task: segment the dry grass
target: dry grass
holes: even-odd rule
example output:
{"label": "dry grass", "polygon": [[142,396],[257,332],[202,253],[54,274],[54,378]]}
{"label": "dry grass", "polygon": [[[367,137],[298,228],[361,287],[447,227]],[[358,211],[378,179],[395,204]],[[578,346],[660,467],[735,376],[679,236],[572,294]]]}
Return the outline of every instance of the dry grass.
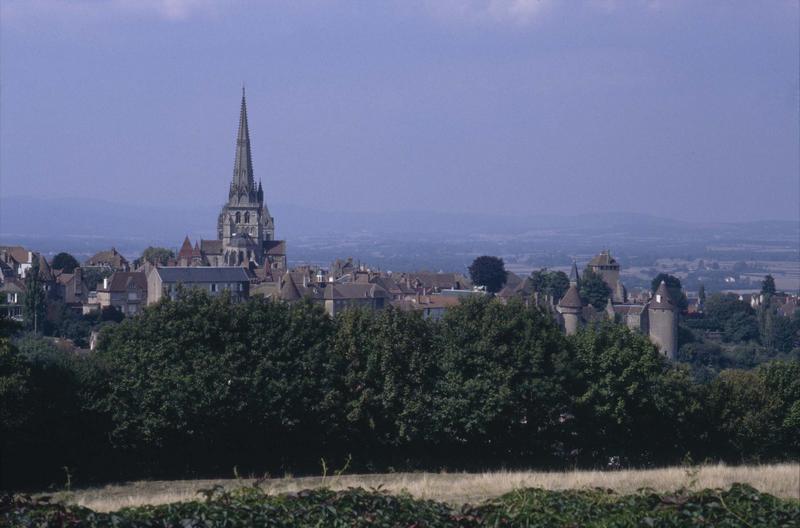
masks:
{"label": "dry grass", "polygon": [[[280,478],[263,481],[261,487],[271,493],[291,492],[322,486],[338,489],[351,487],[380,488],[393,492],[405,491],[416,497],[444,501],[454,505],[478,502],[522,487],[538,487],[556,490],[600,487],[612,489],[622,493],[633,492],[641,488],[650,488],[660,491],[671,491],[681,488],[726,488],[736,482],[746,483],[762,491],[781,497],[800,499],[800,463],[785,463],[772,465],[744,466],[708,465],[691,468],[679,467],[641,470],[545,472],[527,471],[502,471],[482,473],[413,473],[358,475],[331,477]],[[254,483],[251,479],[223,480],[145,481],[118,484],[57,494],[56,498],[88,507],[98,511],[113,511],[127,506],[154,505],[196,499],[198,490],[218,485],[231,489]]]}

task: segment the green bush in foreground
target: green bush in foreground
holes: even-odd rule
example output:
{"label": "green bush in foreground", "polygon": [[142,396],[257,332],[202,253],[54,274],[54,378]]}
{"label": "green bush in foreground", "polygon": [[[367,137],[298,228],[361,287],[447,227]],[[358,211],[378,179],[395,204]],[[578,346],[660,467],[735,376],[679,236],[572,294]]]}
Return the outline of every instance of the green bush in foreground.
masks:
{"label": "green bush in foreground", "polygon": [[186,528],[263,526],[268,527],[360,527],[518,527],[640,527],[792,527],[800,524],[800,502],[775,498],[745,485],[735,484],[728,490],[705,490],[697,492],[678,492],[666,495],[647,492],[624,496],[605,490],[571,491],[519,490],[474,507],[465,505],[460,511],[435,501],[415,499],[407,495],[393,495],[377,490],[369,491],[357,488],[337,492],[325,489],[304,491],[294,494],[270,496],[257,488],[245,488],[231,492],[208,491],[207,500],[123,509],[113,513],[98,513],[79,506],[68,506],[17,496],[0,497],[0,525],[27,527],[177,527]]}

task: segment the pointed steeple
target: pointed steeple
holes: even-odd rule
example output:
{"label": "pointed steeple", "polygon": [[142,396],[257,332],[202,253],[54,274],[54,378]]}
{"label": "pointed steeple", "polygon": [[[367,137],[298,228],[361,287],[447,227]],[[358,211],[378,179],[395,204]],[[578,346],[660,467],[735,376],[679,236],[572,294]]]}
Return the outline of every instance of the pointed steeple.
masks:
{"label": "pointed steeple", "polygon": [[569,281],[570,285],[575,285],[579,290],[580,286],[580,278],[576,262],[577,261],[573,260],[573,264],[570,273],[569,277]]}
{"label": "pointed steeple", "polygon": [[241,194],[245,194],[249,197],[255,189],[250,141],[247,114],[245,90],[243,85],[238,133],[234,168],[230,194],[231,197]]}
{"label": "pointed steeple", "polygon": [[178,253],[178,258],[190,259],[192,255],[192,246],[188,234],[185,238],[183,243]]}

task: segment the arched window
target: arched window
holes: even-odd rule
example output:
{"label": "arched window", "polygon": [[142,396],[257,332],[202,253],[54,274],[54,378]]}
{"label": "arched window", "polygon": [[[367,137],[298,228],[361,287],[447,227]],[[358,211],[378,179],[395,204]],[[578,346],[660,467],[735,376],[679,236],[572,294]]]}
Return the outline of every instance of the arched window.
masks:
{"label": "arched window", "polygon": [[244,220],[246,224],[250,222],[250,216],[249,212],[245,212],[244,219]]}
{"label": "arched window", "polygon": [[236,224],[239,224],[241,221],[241,216],[240,212],[236,212],[235,216],[235,220]]}

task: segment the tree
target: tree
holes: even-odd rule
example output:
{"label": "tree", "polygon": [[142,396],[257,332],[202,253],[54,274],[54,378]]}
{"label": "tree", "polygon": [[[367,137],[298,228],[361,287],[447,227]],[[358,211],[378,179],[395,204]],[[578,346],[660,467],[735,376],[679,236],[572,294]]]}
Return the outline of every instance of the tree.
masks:
{"label": "tree", "polygon": [[111,268],[90,267],[82,268],[83,272],[83,279],[86,285],[93,291],[104,281],[102,280],[109,277],[114,273]]}
{"label": "tree", "polygon": [[705,285],[701,284],[699,288],[698,295],[699,302],[701,307],[705,306],[706,298],[706,294]]}
{"label": "tree", "polygon": [[562,271],[551,271],[544,268],[533,272],[529,278],[533,291],[543,294],[549,295],[553,298],[554,302],[558,302],[566,292],[569,287],[569,277]]}
{"label": "tree", "polygon": [[763,457],[791,458],[800,455],[800,361],[768,363],[753,370],[725,370],[709,387],[707,401],[709,416],[713,418],[719,437],[714,443],[722,448],[726,445],[734,457],[747,460],[757,460]]}
{"label": "tree", "polygon": [[175,258],[175,255],[173,251],[167,248],[148,246],[143,252],[139,260],[141,262],[148,262],[153,265],[160,265],[164,266],[168,264],[169,260]]}
{"label": "tree", "polygon": [[651,282],[651,291],[655,293],[663,280],[673,301],[680,311],[685,311],[688,307],[688,299],[683,291],[680,279],[674,276],[664,273],[659,273]]}
{"label": "tree", "polygon": [[602,459],[609,456],[622,456],[643,462],[658,462],[651,457],[667,457],[685,454],[696,440],[697,431],[694,426],[699,420],[700,403],[694,391],[687,371],[670,366],[646,337],[632,331],[623,325],[607,322],[587,327],[570,338],[575,347],[579,382],[574,405],[576,442],[587,461]]}
{"label": "tree", "polygon": [[[335,395],[326,389],[332,385],[331,358],[328,347],[334,324],[321,307],[308,301],[290,305],[257,298],[235,305],[226,294],[211,299],[206,291],[186,290],[174,301],[167,299],[144,310],[140,315],[102,330],[96,354],[110,367],[110,388],[102,403],[112,419],[111,438],[115,446],[154,456],[159,464],[178,469],[201,455],[215,461],[211,466],[230,467],[244,460],[262,460],[274,469],[292,460],[302,460],[301,449],[322,453],[326,424],[336,418]],[[260,458],[269,452],[269,459]]]}
{"label": "tree", "polygon": [[758,321],[756,317],[745,312],[736,312],[723,324],[723,340],[731,342],[757,341],[760,335]]}
{"label": "tree", "polygon": [[52,269],[60,270],[64,273],[73,273],[75,268],[80,266],[79,262],[70,254],[65,252],[61,252],[54,256],[52,263]]}
{"label": "tree", "polygon": [[476,258],[468,268],[472,282],[477,285],[485,287],[487,292],[492,293],[496,293],[501,290],[506,281],[507,276],[503,260],[500,258],[492,256],[481,256]]}
{"label": "tree", "polygon": [[760,327],[756,312],[749,304],[742,301],[734,294],[715,293],[708,297],[704,311],[705,318],[708,322],[709,328],[723,331],[723,339],[730,342],[739,342],[759,339]]}
{"label": "tree", "polygon": [[[26,396],[30,389],[29,385],[30,369],[17,349],[11,344],[9,338],[0,338],[0,438],[7,438],[15,428],[19,427],[24,421],[25,402]],[[0,440],[0,446],[4,445]]]}
{"label": "tree", "polygon": [[440,347],[436,354],[440,374],[437,378],[432,412],[435,439],[448,448],[443,456],[463,450],[467,453],[481,452],[484,457],[501,456],[506,461],[515,454],[528,462],[532,456],[542,456],[552,452],[552,448],[562,429],[559,418],[567,409],[569,400],[564,381],[570,365],[570,350],[562,333],[550,317],[534,307],[525,307],[517,300],[504,304],[494,299],[473,297],[448,310],[442,320],[439,336]]}
{"label": "tree", "polygon": [[25,293],[23,301],[23,319],[26,329],[40,332],[45,322],[46,306],[46,294],[41,280],[39,276],[40,267],[38,259],[34,258],[32,266],[27,270],[25,278]]}
{"label": "tree", "polygon": [[776,287],[774,277],[770,274],[765,276],[763,282],[762,280],[761,292],[763,295],[768,296],[774,295],[776,292]]}
{"label": "tree", "polygon": [[355,309],[347,310],[336,319],[337,330],[332,353],[344,367],[341,394],[344,400],[338,407],[345,412],[344,419],[350,442],[363,450],[412,447],[420,450],[430,430],[430,413],[432,388],[437,377],[435,369],[434,327],[422,318],[420,313],[404,312],[390,308],[377,312]]}
{"label": "tree", "polygon": [[72,340],[76,346],[87,347],[91,330],[91,326],[86,317],[79,314],[62,302],[57,301],[52,303],[49,309],[48,326],[48,335],[53,335]]}
{"label": "tree", "polygon": [[590,268],[586,267],[581,277],[580,294],[581,298],[585,303],[590,304],[599,310],[604,309],[612,292],[610,288],[601,275],[595,272]]}

